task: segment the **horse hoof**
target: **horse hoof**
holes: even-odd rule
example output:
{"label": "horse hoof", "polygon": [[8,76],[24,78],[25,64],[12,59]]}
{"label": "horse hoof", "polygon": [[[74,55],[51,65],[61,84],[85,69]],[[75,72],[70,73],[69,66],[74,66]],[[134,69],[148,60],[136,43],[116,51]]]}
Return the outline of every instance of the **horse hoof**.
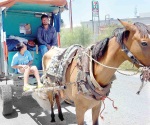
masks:
{"label": "horse hoof", "polygon": [[59,119],[62,121],[64,120],[62,112],[58,114]]}
{"label": "horse hoof", "polygon": [[61,121],[65,120],[63,119],[65,118],[60,118]]}
{"label": "horse hoof", "polygon": [[64,119],[62,113],[60,116],[59,114],[59,118],[62,122]]}
{"label": "horse hoof", "polygon": [[55,119],[52,119],[51,122],[55,122]]}

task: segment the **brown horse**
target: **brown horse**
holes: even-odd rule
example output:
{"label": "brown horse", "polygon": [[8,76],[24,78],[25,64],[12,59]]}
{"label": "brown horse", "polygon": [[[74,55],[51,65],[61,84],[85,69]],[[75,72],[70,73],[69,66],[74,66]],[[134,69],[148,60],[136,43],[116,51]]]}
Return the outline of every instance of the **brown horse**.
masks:
{"label": "brown horse", "polygon": [[[124,27],[125,28],[120,28],[115,30],[113,36],[107,39],[109,41],[108,42],[105,48],[102,52],[99,52],[99,47],[101,43],[101,42],[98,43],[92,46],[92,54],[91,59],[92,57],[94,61],[92,61],[93,65],[93,75],[98,84],[103,88],[104,88],[109,85],[114,74],[117,68],[118,67],[126,60],[128,60],[133,63],[138,67],[145,66],[149,67],[150,65],[150,29],[145,25],[141,23],[137,23],[131,24],[119,20]],[[76,109],[76,116],[78,125],[83,125],[84,123],[84,116],[85,112],[89,109],[92,109],[92,115],[93,125],[98,125],[98,119],[100,111],[101,104],[101,100],[102,98],[97,99],[88,97],[84,94],[81,92],[79,92],[79,90],[77,82],[77,76],[79,68],[77,66],[77,60],[73,59],[71,63],[68,67],[66,73],[66,84],[67,88],[64,92],[64,96],[65,96],[74,102]],[[48,68],[51,60],[51,58],[55,55],[56,51],[55,49],[51,49],[44,55],[43,60],[43,69],[45,73]],[[50,95],[50,93],[48,97],[52,96]]]}

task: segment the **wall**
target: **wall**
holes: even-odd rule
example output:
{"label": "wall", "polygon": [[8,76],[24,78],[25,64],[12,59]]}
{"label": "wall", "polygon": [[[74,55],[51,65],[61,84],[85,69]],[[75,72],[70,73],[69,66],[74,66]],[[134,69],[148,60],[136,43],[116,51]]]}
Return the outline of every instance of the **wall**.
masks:
{"label": "wall", "polygon": [[[5,12],[7,13],[3,12],[3,19],[4,27],[4,31],[6,31],[6,34],[8,38],[10,34],[11,35],[23,37],[28,39],[32,39],[36,38],[37,28],[41,25],[41,21],[40,18],[35,17],[34,13],[28,13],[12,12],[7,11]],[[20,24],[30,24],[31,26],[31,30],[32,34],[28,35],[20,34],[19,29]]]}

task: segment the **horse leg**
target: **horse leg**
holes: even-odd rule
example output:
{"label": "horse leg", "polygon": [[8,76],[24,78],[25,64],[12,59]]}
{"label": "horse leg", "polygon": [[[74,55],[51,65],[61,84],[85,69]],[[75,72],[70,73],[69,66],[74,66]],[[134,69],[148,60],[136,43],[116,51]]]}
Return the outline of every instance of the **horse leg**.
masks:
{"label": "horse leg", "polygon": [[51,92],[48,93],[48,98],[50,102],[51,108],[51,122],[55,122],[55,118],[54,109],[54,102],[53,93]]}
{"label": "horse leg", "polygon": [[51,122],[55,122],[55,117],[53,105],[51,105]]}
{"label": "horse leg", "polygon": [[55,95],[55,97],[58,110],[58,116],[61,121],[63,121],[64,120],[61,108],[59,95],[57,92]]}
{"label": "horse leg", "polygon": [[78,125],[84,125],[84,115],[87,110],[88,109],[85,109],[82,105],[82,103],[81,105],[78,101],[78,103],[75,103],[76,111],[76,116]]}
{"label": "horse leg", "polygon": [[101,103],[101,101],[99,104],[92,108],[92,115],[93,125],[99,125],[99,124],[98,120],[100,111]]}

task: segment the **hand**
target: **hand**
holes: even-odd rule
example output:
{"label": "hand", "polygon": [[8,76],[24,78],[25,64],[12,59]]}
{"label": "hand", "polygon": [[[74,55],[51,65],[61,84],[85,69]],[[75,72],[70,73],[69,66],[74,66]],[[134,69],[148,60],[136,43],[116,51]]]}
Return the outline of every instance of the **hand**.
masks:
{"label": "hand", "polygon": [[20,67],[19,69],[19,73],[24,73],[25,71],[29,66],[27,65],[21,65],[18,67]]}
{"label": "hand", "polygon": [[51,46],[49,45],[47,45],[48,50],[52,49],[51,48]]}
{"label": "hand", "polygon": [[30,66],[27,65],[24,65],[23,68],[26,69]]}
{"label": "hand", "polygon": [[20,65],[19,69],[24,69],[28,68],[28,65]]}
{"label": "hand", "polygon": [[23,68],[23,65],[18,65],[18,69],[19,69]]}

